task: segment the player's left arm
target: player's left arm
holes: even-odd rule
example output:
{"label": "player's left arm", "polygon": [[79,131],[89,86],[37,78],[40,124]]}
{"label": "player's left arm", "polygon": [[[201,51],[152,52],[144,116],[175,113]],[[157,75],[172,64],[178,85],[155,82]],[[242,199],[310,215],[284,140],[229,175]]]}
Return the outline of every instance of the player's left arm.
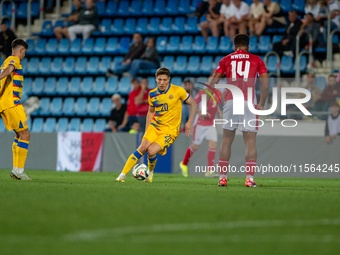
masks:
{"label": "player's left arm", "polygon": [[189,136],[192,129],[192,124],[194,119],[197,112],[197,105],[195,101],[196,100],[191,100],[190,96],[185,102],[186,103],[190,106],[190,111],[188,120],[186,124],[185,125],[186,136],[190,137]]}
{"label": "player's left arm", "polygon": [[14,66],[10,64],[11,65],[9,65],[1,72],[0,76],[0,80],[6,77],[12,73],[15,69],[15,68]]}
{"label": "player's left arm", "polygon": [[263,61],[260,58],[259,62],[260,61],[258,72],[260,74],[259,79],[261,84],[261,88],[260,103],[258,104],[258,108],[259,110],[263,110],[268,94],[269,90],[269,79],[268,72]]}

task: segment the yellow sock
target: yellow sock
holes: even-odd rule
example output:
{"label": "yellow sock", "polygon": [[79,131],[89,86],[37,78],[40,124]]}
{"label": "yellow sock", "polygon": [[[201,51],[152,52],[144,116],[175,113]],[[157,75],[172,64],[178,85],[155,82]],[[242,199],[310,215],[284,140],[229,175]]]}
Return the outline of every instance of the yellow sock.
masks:
{"label": "yellow sock", "polygon": [[149,157],[148,155],[148,167],[150,172],[152,172],[154,169],[157,162],[157,158],[156,155],[152,157]]}
{"label": "yellow sock", "polygon": [[27,156],[28,150],[29,141],[20,140],[19,139],[16,147],[17,157],[17,168],[22,169],[24,169],[25,164]]}
{"label": "yellow sock", "polygon": [[135,165],[143,154],[137,149],[136,150],[133,154],[132,153],[129,157],[122,171],[122,173],[127,174]]}
{"label": "yellow sock", "polygon": [[19,139],[15,138],[12,146],[13,158],[13,169],[17,168],[18,159],[17,152],[17,146],[18,140]]}

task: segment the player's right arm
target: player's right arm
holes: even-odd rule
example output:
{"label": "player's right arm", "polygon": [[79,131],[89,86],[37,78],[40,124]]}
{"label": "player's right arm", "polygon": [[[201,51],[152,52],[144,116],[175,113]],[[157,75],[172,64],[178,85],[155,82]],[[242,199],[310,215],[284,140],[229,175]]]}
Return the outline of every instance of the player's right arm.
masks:
{"label": "player's right arm", "polygon": [[6,77],[12,73],[14,71],[15,67],[11,64],[9,65],[3,70],[2,71],[0,75],[0,80]]}
{"label": "player's right arm", "polygon": [[261,85],[261,90],[260,101],[258,105],[258,110],[263,110],[268,94],[269,88],[269,84],[268,73],[264,73],[259,76]]}
{"label": "player's right arm", "polygon": [[155,111],[155,107],[150,105],[149,106],[149,107],[147,115],[146,122],[145,131],[146,131],[151,122],[153,117],[154,117]]}

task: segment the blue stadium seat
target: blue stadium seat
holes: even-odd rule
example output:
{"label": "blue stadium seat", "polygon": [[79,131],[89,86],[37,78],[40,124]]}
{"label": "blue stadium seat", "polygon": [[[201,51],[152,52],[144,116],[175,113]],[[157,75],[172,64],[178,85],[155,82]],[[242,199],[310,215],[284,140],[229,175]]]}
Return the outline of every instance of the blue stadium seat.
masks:
{"label": "blue stadium seat", "polygon": [[220,53],[224,53],[225,54],[230,53],[233,49],[231,48],[230,37],[228,36],[223,36],[220,38],[219,51]]}
{"label": "blue stadium seat", "polygon": [[122,54],[126,54],[128,52],[130,45],[130,37],[122,37],[120,40],[119,52]]}
{"label": "blue stadium seat", "polygon": [[293,66],[293,58],[289,56],[283,56],[281,59],[281,63],[280,65],[282,73],[292,73],[290,74],[294,73]]}
{"label": "blue stadium seat", "polygon": [[110,116],[110,115],[112,108],[112,102],[111,98],[104,98],[102,101],[102,103],[100,109],[100,115],[104,117],[106,117]]}
{"label": "blue stadium seat", "polygon": [[26,55],[29,56],[34,54],[35,52],[35,43],[34,39],[27,39],[27,41],[26,41],[28,44],[28,48],[26,52]]}
{"label": "blue stadium seat", "polygon": [[[27,3],[20,3],[16,11],[16,18],[26,19],[27,17],[27,9],[28,11]],[[36,16],[36,4],[38,4],[38,11],[39,9],[39,3],[33,2],[31,6],[31,16]]]}
{"label": "blue stadium seat", "polygon": [[183,17],[176,17],[174,21],[174,24],[172,30],[174,32],[177,34],[184,34],[185,32],[184,26],[185,24],[185,18]]}
{"label": "blue stadium seat", "polygon": [[91,77],[86,77],[83,79],[83,83],[81,89],[81,94],[84,95],[89,95],[93,94],[93,78]]}
{"label": "blue stadium seat", "polygon": [[159,32],[160,22],[160,18],[154,17],[150,19],[148,31],[151,34],[158,34]]}
{"label": "blue stadium seat", "polygon": [[108,17],[114,17],[116,13],[117,9],[117,1],[108,1],[106,7],[105,16]]}
{"label": "blue stadium seat", "polygon": [[52,23],[52,21],[48,20],[44,21],[44,22],[42,26],[42,29],[40,33],[40,36],[50,37],[54,35]]}
{"label": "blue stadium seat", "polygon": [[77,100],[75,108],[75,112],[77,116],[87,116],[87,98],[81,97],[80,96]]}
{"label": "blue stadium seat", "polygon": [[60,42],[57,51],[59,54],[68,55],[70,50],[70,43],[69,39],[65,38],[63,38]]}
{"label": "blue stadium seat", "polygon": [[100,17],[104,17],[105,15],[105,2],[99,1],[98,0],[95,4],[96,10],[97,8],[98,16]]}
{"label": "blue stadium seat", "polygon": [[69,131],[80,131],[81,122],[80,118],[73,118],[70,120]]}
{"label": "blue stadium seat", "polygon": [[114,54],[118,53],[118,38],[114,37],[112,37],[108,39],[107,45],[105,51],[106,53],[110,54]]}
{"label": "blue stadium seat", "polygon": [[82,130],[80,131],[85,132],[92,132],[93,130],[93,128],[94,122],[92,118],[85,118],[83,121]]}
{"label": "blue stadium seat", "polygon": [[174,73],[177,74],[185,74],[187,70],[187,57],[185,56],[178,56],[176,59],[176,64],[174,68]]}
{"label": "blue stadium seat", "polygon": [[300,13],[304,13],[305,4],[305,0],[294,0],[292,5],[292,9],[293,9]]}
{"label": "blue stadium seat", "polygon": [[250,36],[249,47],[249,52],[252,53],[256,54],[258,52],[257,41],[257,37],[255,36]]}
{"label": "blue stadium seat", "polygon": [[115,19],[114,19],[113,23],[112,34],[117,35],[122,35],[124,32],[124,20],[119,18]]}
{"label": "blue stadium seat", "polygon": [[130,15],[136,16],[140,16],[141,8],[141,2],[143,2],[139,0],[135,0],[131,2],[130,7]]}
{"label": "blue stadium seat", "polygon": [[119,0],[118,7],[117,15],[122,16],[128,16],[129,14],[129,1],[120,1]]}
{"label": "blue stadium seat", "polygon": [[61,78],[60,78],[58,82],[58,86],[56,91],[58,95],[67,95],[68,93],[68,83],[69,81],[67,77],[63,77]]}
{"label": "blue stadium seat", "polygon": [[103,54],[105,53],[106,39],[107,38],[103,38],[101,37],[96,39],[95,44],[93,49],[93,53],[98,54]]}
{"label": "blue stadium seat", "polygon": [[50,115],[50,98],[41,98],[40,100],[40,104],[39,109],[38,111],[40,116],[46,116]]}
{"label": "blue stadium seat", "polygon": [[128,18],[127,20],[126,18],[124,29],[124,33],[130,35],[134,34],[136,31],[136,19],[132,18]]}
{"label": "blue stadium seat", "polygon": [[192,0],[192,2],[190,8],[191,12],[195,12],[198,5],[198,4],[202,2],[202,0]]}
{"label": "blue stadium seat", "polygon": [[56,93],[56,78],[54,77],[48,77],[46,81],[44,92],[45,95],[55,95]]}
{"label": "blue stadium seat", "polygon": [[145,16],[151,16],[153,13],[153,1],[151,0],[144,0],[143,3],[141,10],[141,14]]}
{"label": "blue stadium seat", "polygon": [[95,95],[105,95],[105,81],[106,83],[105,77],[98,77],[95,79],[94,86],[93,90]]}
{"label": "blue stadium seat", "polygon": [[182,53],[191,53],[193,52],[192,47],[193,42],[193,38],[194,37],[190,36],[187,35],[182,37],[182,43],[179,48]]}
{"label": "blue stadium seat", "polygon": [[196,36],[195,38],[194,47],[193,45],[193,50],[198,53],[203,53],[205,50],[205,38],[202,36]]}
{"label": "blue stadium seat", "polygon": [[171,36],[169,41],[169,45],[167,47],[167,51],[170,53],[175,53],[179,51],[180,40],[181,40],[180,36]]}
{"label": "blue stadium seat", "polygon": [[188,33],[197,33],[198,31],[197,27],[198,19],[197,17],[188,17],[187,20],[185,27],[185,32]]}
{"label": "blue stadium seat", "polygon": [[46,53],[50,55],[55,55],[57,51],[58,47],[58,40],[55,38],[50,38],[48,41],[47,47],[46,49]]}
{"label": "blue stadium seat", "polygon": [[218,37],[210,36],[209,35],[206,47],[206,50],[210,53],[217,53],[219,51],[218,47],[219,41],[218,43],[219,39]]}
{"label": "blue stadium seat", "polygon": [[88,66],[86,70],[87,73],[90,74],[98,74],[99,72],[98,67],[99,69],[99,57],[91,57],[88,62]]}
{"label": "blue stadium seat", "polygon": [[322,76],[317,76],[315,79],[315,85],[320,88],[321,92],[322,91],[326,88],[326,77]]}
{"label": "blue stadium seat", "polygon": [[[306,72],[307,70],[307,57],[306,55],[302,55],[300,59],[300,71],[302,72]],[[296,58],[295,58],[293,71],[295,72],[296,68]]]}
{"label": "blue stadium seat", "polygon": [[122,60],[123,62],[124,57],[120,56],[118,56],[114,58],[113,63],[113,68],[117,67],[120,63],[121,65]]}
{"label": "blue stadium seat", "polygon": [[74,116],[75,114],[74,109],[75,99],[72,97],[69,97],[65,98],[62,110],[63,115],[66,116]]}
{"label": "blue stadium seat", "polygon": [[92,54],[93,52],[94,42],[94,38],[87,38],[84,43],[83,47],[82,48],[82,53],[88,54]]}
{"label": "blue stadium seat", "polygon": [[171,17],[166,17],[162,19],[162,23],[160,29],[161,33],[166,34],[171,34],[172,32],[172,25],[173,21]]}
{"label": "blue stadium seat", "polygon": [[27,73],[33,75],[38,75],[39,71],[39,66],[40,62],[39,58],[35,57],[34,57],[32,58],[31,58],[27,69]]}
{"label": "blue stadium seat", "polygon": [[54,97],[56,98],[53,98],[51,103],[51,107],[50,111],[52,116],[61,116],[62,114],[62,110],[63,102],[62,98],[58,97]]}
{"label": "blue stadium seat", "polygon": [[190,8],[190,0],[180,0],[179,3],[178,10],[180,14],[187,14],[191,13]]}
{"label": "blue stadium seat", "polygon": [[163,53],[166,52],[167,43],[168,39],[167,36],[159,36],[156,41],[156,48],[159,53]]}
{"label": "blue stadium seat", "polygon": [[65,63],[63,69],[63,73],[66,74],[74,74],[75,60],[75,58],[73,57],[68,57],[65,59]]}
{"label": "blue stadium seat", "polygon": [[32,89],[32,93],[37,96],[43,95],[42,94],[44,87],[44,78],[40,77],[39,77],[34,80],[34,84]]}
{"label": "blue stadium seat", "polygon": [[89,115],[95,117],[100,116],[99,110],[100,108],[100,99],[97,97],[93,97],[89,100],[89,104],[88,111]]}
{"label": "blue stadium seat", "polygon": [[55,21],[55,23],[54,28],[59,27],[64,27],[64,20],[59,20]]}
{"label": "blue stadium seat", "polygon": [[127,77],[122,77],[120,80],[120,84],[118,89],[118,93],[120,93],[122,95],[128,95],[130,91],[131,87],[131,79]]}
{"label": "blue stadium seat", "polygon": [[23,89],[27,95],[30,95],[32,92],[33,83],[33,79],[30,77],[28,77],[24,79],[24,82]]}
{"label": "blue stadium seat", "polygon": [[217,68],[220,61],[224,56],[216,56],[215,59],[214,64],[215,62],[215,70]]}
{"label": "blue stadium seat", "polygon": [[70,81],[70,86],[68,91],[70,95],[78,95],[80,94],[80,90],[81,78],[79,77],[72,77]]}
{"label": "blue stadium seat", "polygon": [[283,0],[285,1],[281,1],[280,4],[281,8],[284,13],[288,13],[292,8],[292,0]]}
{"label": "blue stadium seat", "polygon": [[58,126],[57,131],[60,132],[66,132],[68,129],[68,119],[66,118],[59,118],[58,122]]}
{"label": "blue stadium seat", "polygon": [[96,119],[94,126],[94,127],[93,131],[96,132],[103,132],[105,129],[106,124],[106,120],[104,119]]}
{"label": "blue stadium seat", "polygon": [[107,83],[107,88],[106,92],[108,95],[112,95],[117,92],[118,86],[118,78],[116,77],[110,77],[107,82],[108,84]]}
{"label": "blue stadium seat", "polygon": [[273,55],[270,55],[267,62],[267,66],[266,66],[269,73],[272,72],[276,73],[277,71],[278,66],[277,65],[277,56]]}
{"label": "blue stadium seat", "polygon": [[163,60],[163,66],[166,67],[170,70],[170,73],[173,69],[174,63],[174,56],[165,56]]}
{"label": "blue stadium seat", "polygon": [[213,57],[211,56],[203,56],[201,63],[200,71],[201,73],[206,75],[210,75],[210,74],[212,71],[213,61]]}
{"label": "blue stadium seat", "polygon": [[75,73],[80,75],[84,75],[86,74],[87,58],[85,57],[78,57],[77,60],[75,68]]}
{"label": "blue stadium seat", "polygon": [[178,13],[178,0],[170,0],[172,1],[167,1],[166,12],[168,14],[173,15],[177,15]]}
{"label": "blue stadium seat", "polygon": [[272,40],[272,44],[279,42],[281,42],[283,38],[283,35],[274,35]]}
{"label": "blue stadium seat", "polygon": [[199,74],[200,72],[200,68],[199,70],[200,64],[200,57],[198,56],[191,56],[189,59],[188,65],[186,70],[191,74]]}
{"label": "blue stadium seat", "polygon": [[155,1],[154,10],[154,14],[158,16],[164,16],[165,12],[165,1],[161,0],[157,0]]}
{"label": "blue stadium seat", "polygon": [[147,32],[148,19],[146,18],[139,18],[137,21],[136,32],[138,32],[142,34],[146,34]]}
{"label": "blue stadium seat", "polygon": [[147,78],[148,80],[148,84],[149,82],[148,88],[153,89],[154,87],[155,89],[157,85],[156,84],[155,77],[149,77]]}
{"label": "blue stadium seat", "polygon": [[0,119],[0,132],[5,132],[6,130],[6,128],[4,123],[1,117]]}
{"label": "blue stadium seat", "polygon": [[39,69],[39,73],[45,75],[50,74],[51,63],[52,61],[50,57],[44,57],[43,59],[42,57],[41,64]]}
{"label": "blue stadium seat", "polygon": [[171,79],[171,84],[178,86],[182,86],[182,78],[180,77],[174,77],[172,78]]}
{"label": "blue stadium seat", "polygon": [[45,132],[55,132],[56,130],[56,118],[49,117],[51,118],[47,118],[45,122],[44,131]]}
{"label": "blue stadium seat", "polygon": [[[28,58],[24,58],[21,62],[22,68],[23,73],[25,74],[27,70],[28,64]],[[4,61],[4,59],[1,59],[0,62],[1,66]]]}
{"label": "blue stadium seat", "polygon": [[32,126],[31,132],[42,132],[43,130],[44,121],[43,118],[34,118]]}
{"label": "blue stadium seat", "polygon": [[101,34],[106,35],[111,35],[112,33],[112,20],[110,19],[103,19],[101,24],[100,26],[100,30]]}
{"label": "blue stadium seat", "polygon": [[54,58],[52,63],[51,68],[50,70],[52,74],[60,75],[62,74],[63,60],[61,57],[58,57]]}
{"label": "blue stadium seat", "polygon": [[38,55],[45,55],[46,51],[46,49],[45,51],[46,45],[47,43],[45,38],[40,38],[39,40],[38,38],[37,44],[35,50],[35,54]]}
{"label": "blue stadium seat", "polygon": [[101,74],[106,74],[107,70],[107,69],[111,68],[112,59],[113,58],[109,57],[106,56],[101,59],[101,62],[99,66],[98,72]]}
{"label": "blue stadium seat", "polygon": [[258,48],[260,52],[261,53],[265,53],[271,51],[271,37],[268,35],[263,35],[260,37],[259,44]]}
{"label": "blue stadium seat", "polygon": [[82,41],[82,39],[78,38],[77,38],[73,40],[71,46],[69,50],[69,53],[77,55],[81,53]]}

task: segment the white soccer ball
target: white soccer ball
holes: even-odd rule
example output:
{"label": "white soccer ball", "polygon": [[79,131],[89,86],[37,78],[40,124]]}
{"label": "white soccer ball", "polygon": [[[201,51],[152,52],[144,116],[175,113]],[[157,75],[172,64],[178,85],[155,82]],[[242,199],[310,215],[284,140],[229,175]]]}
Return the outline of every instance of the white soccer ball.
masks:
{"label": "white soccer ball", "polygon": [[133,176],[138,180],[145,180],[149,175],[149,171],[148,167],[144,164],[139,164],[135,166],[132,171]]}

